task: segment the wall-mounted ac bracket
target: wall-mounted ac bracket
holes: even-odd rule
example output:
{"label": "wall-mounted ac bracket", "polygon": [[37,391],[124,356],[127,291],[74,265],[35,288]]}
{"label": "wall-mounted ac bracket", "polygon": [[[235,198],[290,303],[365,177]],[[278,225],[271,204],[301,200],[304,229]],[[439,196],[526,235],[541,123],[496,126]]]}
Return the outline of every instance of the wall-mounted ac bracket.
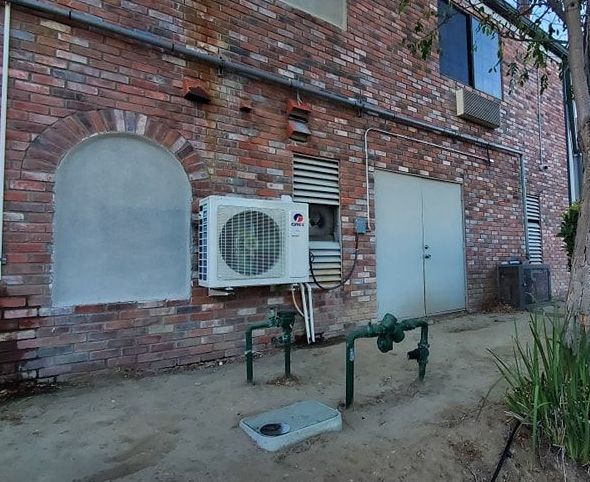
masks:
{"label": "wall-mounted ac bracket", "polygon": [[214,289],[210,288],[209,290],[208,288],[208,296],[212,297],[227,296],[235,295],[235,291],[231,288],[219,289]]}

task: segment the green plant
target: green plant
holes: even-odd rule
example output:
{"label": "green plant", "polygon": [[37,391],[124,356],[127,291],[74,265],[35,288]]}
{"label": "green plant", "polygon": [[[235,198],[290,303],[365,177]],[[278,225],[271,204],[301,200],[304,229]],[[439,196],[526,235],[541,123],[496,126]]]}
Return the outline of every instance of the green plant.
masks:
{"label": "green plant", "polygon": [[508,383],[506,402],[512,416],[531,427],[534,447],[538,446],[541,438],[548,440],[552,445],[563,450],[568,457],[583,465],[590,463],[590,349],[585,332],[577,339],[573,348],[569,347],[566,341],[567,324],[563,315],[556,311],[550,315],[533,314],[528,325],[533,339],[530,343],[524,343],[516,331],[513,360],[509,363],[492,352],[503,379]]}
{"label": "green plant", "polygon": [[564,240],[568,257],[568,265],[571,269],[571,262],[574,250],[577,227],[580,210],[580,203],[573,203],[562,215],[562,220],[560,230],[556,235]]}

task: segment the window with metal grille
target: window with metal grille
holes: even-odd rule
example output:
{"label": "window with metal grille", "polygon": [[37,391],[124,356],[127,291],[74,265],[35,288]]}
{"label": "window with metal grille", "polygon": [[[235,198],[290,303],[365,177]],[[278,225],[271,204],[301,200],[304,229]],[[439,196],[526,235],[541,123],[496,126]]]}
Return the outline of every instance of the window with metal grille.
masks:
{"label": "window with metal grille", "polygon": [[339,164],[337,160],[309,158],[297,156],[294,161],[293,197],[295,201],[309,204],[310,240],[310,249],[314,259],[313,264],[314,273],[318,282],[323,283],[339,282],[341,278],[341,252],[339,212],[340,200],[339,177]]}
{"label": "window with metal grille", "polygon": [[532,264],[543,264],[542,236],[541,226],[540,203],[539,196],[527,196],[526,199],[527,226],[528,226],[528,246],[530,262]]}

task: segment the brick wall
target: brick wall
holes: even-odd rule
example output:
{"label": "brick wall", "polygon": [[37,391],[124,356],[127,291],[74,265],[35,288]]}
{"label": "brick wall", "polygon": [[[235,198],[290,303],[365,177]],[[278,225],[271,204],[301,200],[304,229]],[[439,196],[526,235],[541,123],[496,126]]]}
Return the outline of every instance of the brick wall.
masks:
{"label": "brick wall", "polygon": [[[290,293],[285,289],[265,287],[242,289],[230,298],[212,298],[195,283],[190,300],[51,308],[53,193],[56,166],[70,147],[99,132],[132,131],[170,148],[184,166],[192,185],[194,212],[201,198],[213,194],[277,197],[292,190],[292,160],[294,152],[340,160],[344,273],[350,269],[354,252],[353,219],[366,210],[363,141],[365,128],[377,127],[485,157],[487,150],[404,127],[308,96],[302,98],[313,105],[310,141],[303,145],[286,139],[286,101],[297,93],[190,61],[71,23],[64,23],[15,7],[12,32],[4,230],[4,252],[7,259],[0,286],[0,377],[63,378],[87,371],[99,372],[122,366],[156,369],[239,355],[243,349],[244,326],[267,316],[271,308],[290,308]],[[404,33],[424,14],[421,6],[400,17],[386,0],[350,0],[348,26],[346,32],[274,0],[207,1],[139,0],[57,0],[53,3],[88,12],[128,27],[139,28],[206,51],[353,97],[361,95],[380,106],[424,121],[474,135],[525,151],[529,192],[541,196],[545,258],[552,266],[554,294],[563,295],[567,284],[566,259],[559,239],[555,238],[560,212],[567,207],[567,178],[561,85],[555,71],[542,100],[544,159],[540,161],[537,134],[536,85],[533,81],[510,92],[505,78],[501,128],[492,131],[463,121],[454,116],[454,91],[459,84],[439,75],[437,54],[427,61],[414,58],[402,44]],[[376,133],[370,135],[372,175],[375,168],[462,182],[464,192],[469,309],[476,310],[495,295],[495,266],[499,261],[524,254],[518,158],[490,150],[491,163]],[[371,235],[361,238],[358,268],[350,283],[341,290],[316,295],[316,325],[328,336],[340,335],[351,325],[375,318],[376,305],[375,238]],[[199,80],[213,97],[210,104],[197,106],[183,98],[183,80]],[[522,45],[504,42],[505,60],[515,59]],[[242,114],[238,108],[243,99],[251,99],[254,111]],[[270,330],[257,340],[261,345],[269,342]],[[550,165],[549,172],[540,172],[541,162]]]}

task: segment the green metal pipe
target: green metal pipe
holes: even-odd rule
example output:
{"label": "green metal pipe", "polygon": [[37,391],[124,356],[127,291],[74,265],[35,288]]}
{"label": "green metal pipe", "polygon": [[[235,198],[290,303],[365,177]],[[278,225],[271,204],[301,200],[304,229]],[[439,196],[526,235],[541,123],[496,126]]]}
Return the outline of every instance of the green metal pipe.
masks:
{"label": "green metal pipe", "polygon": [[292,331],[295,320],[295,312],[284,311],[276,314],[272,314],[266,322],[251,325],[247,327],[245,332],[246,344],[246,348],[245,352],[246,358],[247,383],[253,383],[253,357],[252,334],[253,330],[277,327],[283,328],[282,342],[285,354],[285,378],[291,377],[291,362],[290,358],[291,350]]}
{"label": "green metal pipe", "polygon": [[370,324],[358,329],[347,335],[346,340],[346,409],[352,404],[354,389],[354,373],[355,351],[354,342],[359,338],[369,338],[377,336],[379,335],[373,332],[374,327]]}
{"label": "green metal pipe", "polygon": [[428,323],[425,321],[416,326],[421,328],[421,334],[420,341],[418,344],[418,348],[409,352],[407,358],[416,360],[418,362],[419,370],[419,380],[422,381],[424,380],[426,371],[426,366],[428,362],[429,350],[430,347],[428,339]]}
{"label": "green metal pipe", "polygon": [[247,383],[253,383],[253,356],[252,331],[260,329],[265,329],[273,326],[272,321],[273,320],[262,323],[254,324],[247,327],[245,333],[246,348],[245,349],[246,363],[247,379]]}
{"label": "green metal pipe", "polygon": [[287,379],[291,377],[291,361],[290,357],[291,349],[291,332],[285,332],[283,336],[284,349],[285,361],[285,378]]}
{"label": "green metal pipe", "polygon": [[352,405],[354,394],[354,383],[355,341],[359,338],[369,338],[378,337],[377,343],[378,349],[384,353],[390,351],[393,347],[393,343],[399,343],[403,341],[405,337],[405,331],[409,331],[421,327],[421,337],[417,349],[407,354],[410,359],[417,359],[419,366],[419,379],[423,381],[425,374],[426,366],[429,353],[428,334],[428,322],[424,319],[411,319],[400,322],[392,315],[387,313],[381,321],[376,324],[369,324],[363,327],[357,329],[348,334],[346,338],[346,394],[345,405],[347,409]]}

